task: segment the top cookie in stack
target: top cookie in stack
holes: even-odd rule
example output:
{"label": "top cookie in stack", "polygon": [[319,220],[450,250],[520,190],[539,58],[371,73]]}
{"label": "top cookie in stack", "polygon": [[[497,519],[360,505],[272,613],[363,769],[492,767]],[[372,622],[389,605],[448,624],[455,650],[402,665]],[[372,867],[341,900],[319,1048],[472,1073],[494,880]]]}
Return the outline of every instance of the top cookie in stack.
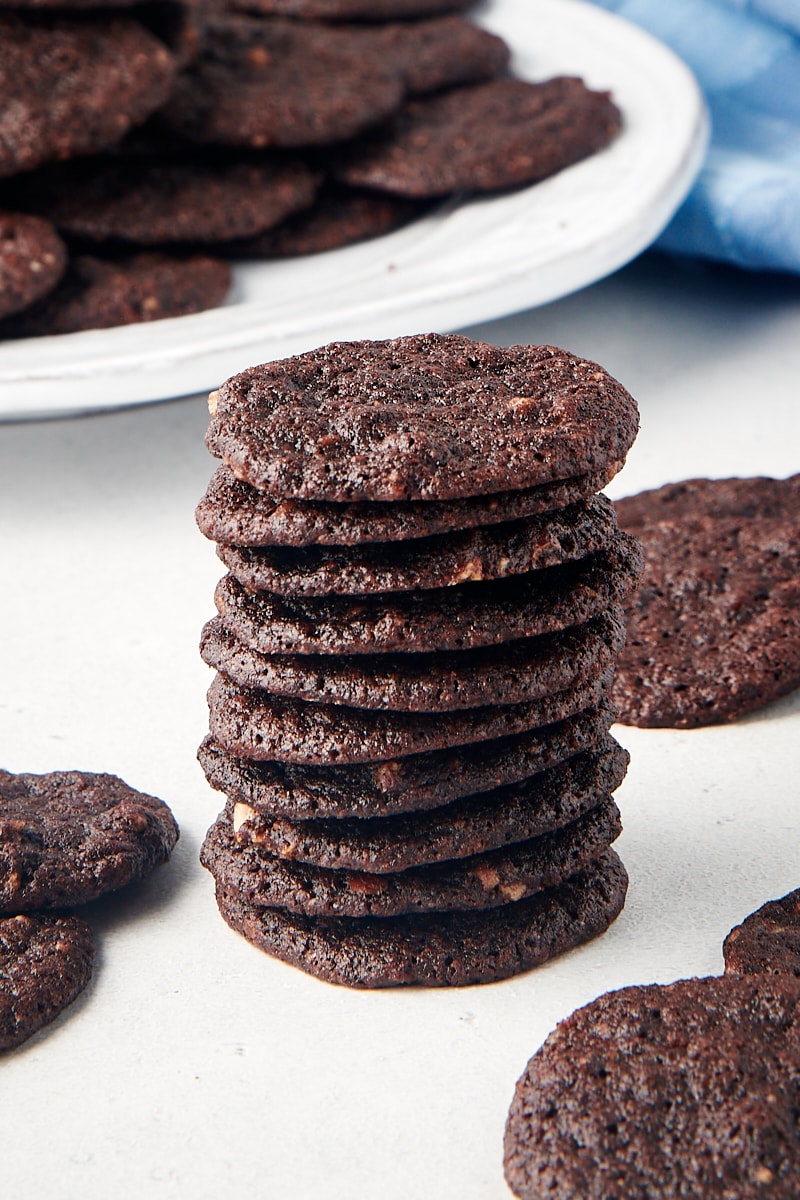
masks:
{"label": "top cookie in stack", "polygon": [[496,348],[457,335],[429,335],[336,345],[238,374],[212,396],[207,446],[223,462],[198,508],[198,522],[230,569],[215,593],[218,616],[203,630],[202,655],[219,673],[209,693],[211,731],[199,754],[209,781],[228,796],[228,806],[208,834],[203,852],[224,918],[257,945],[326,979],[356,986],[464,984],[502,978],[537,964],[603,931],[622,908],[627,878],[610,845],[621,828],[611,794],[623,778],[628,757],[607,733],[612,717],[607,701],[614,657],[623,639],[618,605],[642,570],[636,542],[617,530],[612,507],[598,492],[623,464],[639,424],[634,401],[602,368],[551,347]]}

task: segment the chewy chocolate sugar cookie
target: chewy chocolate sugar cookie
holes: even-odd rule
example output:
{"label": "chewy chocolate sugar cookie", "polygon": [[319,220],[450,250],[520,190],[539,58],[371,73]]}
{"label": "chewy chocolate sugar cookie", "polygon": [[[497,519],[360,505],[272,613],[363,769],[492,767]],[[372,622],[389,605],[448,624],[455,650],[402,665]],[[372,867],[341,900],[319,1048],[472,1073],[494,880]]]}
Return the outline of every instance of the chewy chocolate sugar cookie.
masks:
{"label": "chewy chocolate sugar cookie", "polygon": [[769,901],[728,933],[723,946],[726,974],[743,975],[788,975],[800,979],[800,888],[777,900]]}
{"label": "chewy chocolate sugar cookie", "polygon": [[91,929],[85,920],[77,916],[27,915],[0,917],[0,1052],[17,1046],[54,1020],[85,988],[91,977],[94,949]]}
{"label": "chewy chocolate sugar cookie", "polygon": [[67,260],[66,247],[50,222],[27,214],[0,212],[0,319],[26,308],[45,295],[55,286],[65,269]]}

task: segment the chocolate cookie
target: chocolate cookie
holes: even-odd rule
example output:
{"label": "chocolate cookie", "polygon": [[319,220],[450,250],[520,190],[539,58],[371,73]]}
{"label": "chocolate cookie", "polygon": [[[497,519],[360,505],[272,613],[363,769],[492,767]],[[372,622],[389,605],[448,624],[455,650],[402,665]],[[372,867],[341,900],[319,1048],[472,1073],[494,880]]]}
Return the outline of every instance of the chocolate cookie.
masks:
{"label": "chocolate cookie", "polygon": [[168,858],[178,838],[178,828],[170,810],[160,799],[137,792],[115,776],[71,771],[43,775],[0,773],[0,913],[15,913],[83,904],[142,877]]}
{"label": "chocolate cookie", "polygon": [[121,139],[126,132],[163,104],[171,88],[175,64],[166,47],[134,19],[96,15],[89,19],[73,14],[66,18],[37,15],[23,17],[6,12],[0,15],[0,176],[12,175],[51,161],[97,152]]}
{"label": "chocolate cookie", "polygon": [[495,580],[581,559],[605,547],[617,528],[612,505],[604,496],[597,496],[584,503],[557,512],[529,517],[524,520],[408,541],[359,547],[259,548],[219,546],[217,553],[232,575],[249,591],[262,590],[292,598],[338,594],[366,595],[375,593],[429,590],[482,580]]}
{"label": "chocolate cookie", "polygon": [[0,212],[0,319],[26,308],[46,294],[55,286],[65,269],[67,258],[66,248],[50,222],[37,217],[16,213]]}
{"label": "chocolate cookie", "polygon": [[621,831],[618,809],[610,799],[566,828],[528,841],[456,861],[416,867],[389,874],[359,873],[344,869],[331,870],[303,863],[291,863],[269,854],[258,844],[237,841],[226,821],[218,820],[207,833],[200,858],[222,891],[238,894],[247,906],[277,908],[314,917],[390,917],[411,913],[483,910],[520,901],[589,868]]}
{"label": "chocolate cookie", "polygon": [[400,76],[391,63],[383,62],[353,32],[279,19],[263,20],[226,15],[210,17],[206,25],[203,45],[196,61],[178,75],[173,92],[160,117],[167,127],[194,142],[263,148],[270,146],[291,147],[321,145],[352,137],[395,112],[402,102],[404,90]]}
{"label": "chocolate cookie", "polygon": [[318,175],[300,163],[220,159],[200,162],[180,161],[115,160],[108,157],[45,172],[31,180],[32,204],[70,237],[98,243],[113,239],[152,247],[167,243],[199,243],[245,237],[261,232],[290,214],[311,204],[318,185]]}
{"label": "chocolate cookie", "polygon": [[785,480],[763,478],[684,481],[617,502],[619,524],[640,536],[647,561],[640,590],[626,601],[629,640],[620,657],[614,696],[622,722],[633,725],[687,728],[733,720],[800,686],[800,474]]}
{"label": "chocolate cookie", "polygon": [[726,974],[741,975],[788,975],[800,979],[800,888],[779,899],[765,904],[729,933],[723,945]]}
{"label": "chocolate cookie", "polygon": [[375,654],[464,650],[555,632],[576,625],[612,608],[636,582],[642,564],[637,542],[620,532],[605,550],[577,562],[492,582],[463,584],[433,591],[369,597],[337,597],[291,600],[264,593],[249,593],[229,575],[221,580],[215,592],[215,604],[224,627],[241,643],[263,654]]}
{"label": "chocolate cookie", "polygon": [[488,79],[501,74],[507,69],[510,58],[510,49],[501,38],[459,17],[449,16],[413,22],[405,21],[377,26],[368,34],[371,51],[386,59],[399,71],[408,95],[418,95]]}
{"label": "chocolate cookie", "polygon": [[91,976],[94,949],[91,929],[83,919],[73,916],[18,915],[0,918],[0,1052],[17,1046],[54,1020],[85,988]]}
{"label": "chocolate cookie", "polygon": [[629,987],[603,996],[562,1021],[531,1061],[517,1085],[505,1133],[505,1172],[510,1188],[523,1200],[547,1196],[553,1200],[608,1200],[612,1197],[704,1198],[794,1200],[800,1191],[800,1125],[797,1120],[800,1071],[800,987],[795,980],[726,978],[684,980],[665,986]]}
{"label": "chocolate cookie", "polygon": [[359,20],[380,22],[397,18],[416,17],[464,9],[470,6],[475,0],[236,0],[235,7],[267,14],[279,14],[293,17],[321,19],[333,21],[344,20]]}
{"label": "chocolate cookie", "polygon": [[279,497],[334,501],[446,500],[529,487],[582,474],[620,468],[638,429],[638,411],[630,395],[599,366],[551,347],[497,347],[458,335],[426,334],[379,342],[335,343],[292,358],[252,368],[228,380],[212,397],[206,446],[241,479],[270,494]]}
{"label": "chocolate cookie", "polygon": [[314,919],[277,910],[249,906],[237,895],[217,889],[217,904],[226,922],[259,948],[322,979],[352,987],[381,987],[397,985],[462,986],[499,980],[533,968],[603,933],[623,908],[628,876],[614,851],[608,849],[591,869],[560,885],[522,901],[495,909],[469,913],[423,914],[390,918],[342,918]]}
{"label": "chocolate cookie", "polygon": [[105,260],[89,256],[73,258],[61,283],[48,295],[32,307],[0,324],[0,337],[12,338],[69,333],[90,329],[99,329],[196,313],[220,304],[229,290],[231,278],[229,266],[218,260],[201,256],[178,258],[154,252],[145,252],[125,259]]}
{"label": "chocolate cookie", "polygon": [[408,713],[359,709],[273,697],[267,693],[237,687],[218,675],[208,691],[210,734],[221,747],[237,757],[312,765],[353,764],[385,760],[502,738],[554,723],[599,703],[609,692],[614,672],[609,671],[603,676],[531,702],[504,706],[486,706],[449,713]]}
{"label": "chocolate cookie", "polygon": [[350,185],[368,187],[417,198],[429,198],[461,191],[491,191],[538,182],[597,152],[611,142],[622,127],[620,114],[607,92],[592,92],[578,78],[560,77],[539,84],[506,77],[407,102],[390,128],[365,139],[340,158],[335,167],[336,176]]}
{"label": "chocolate cookie", "polygon": [[515,520],[560,509],[589,498],[608,484],[617,463],[609,471],[564,479],[518,491],[497,493],[452,501],[341,502],[337,503],[279,499],[270,496],[237,479],[224,465],[216,471],[195,513],[199,528],[209,539],[221,544],[244,546],[279,545],[293,546],[354,545],[400,541]]}
{"label": "chocolate cookie", "polygon": [[449,711],[479,706],[490,697],[495,704],[515,704],[540,698],[602,674],[615,658],[625,638],[619,607],[584,624],[558,633],[477,650],[436,654],[351,656],[263,655],[239,644],[216,618],[204,627],[200,651],[205,661],[237,685],[310,702],[325,702],[359,708],[420,712]]}
{"label": "chocolate cookie", "polygon": [[397,872],[412,866],[463,858],[544,835],[576,821],[620,785],[627,769],[628,753],[609,736],[601,737],[598,746],[516,784],[456,801],[428,813],[359,819],[293,821],[280,816],[261,814],[243,802],[229,802],[224,816],[239,844],[256,844],[284,860],[310,863],[316,866],[360,872]]}
{"label": "chocolate cookie", "polygon": [[612,724],[614,713],[604,704],[545,728],[494,741],[364,765],[319,767],[235,758],[224,751],[210,736],[204,740],[197,755],[210,784],[236,802],[240,801],[261,812],[299,819],[318,817],[343,818],[379,817],[438,808],[457,798],[488,791],[527,778],[596,745]]}

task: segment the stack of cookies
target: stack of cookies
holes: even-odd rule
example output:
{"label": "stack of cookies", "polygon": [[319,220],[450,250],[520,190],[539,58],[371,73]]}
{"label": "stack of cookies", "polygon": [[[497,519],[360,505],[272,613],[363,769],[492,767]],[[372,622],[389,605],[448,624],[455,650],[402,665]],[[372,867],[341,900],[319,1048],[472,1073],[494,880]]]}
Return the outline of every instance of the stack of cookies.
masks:
{"label": "stack of cookies", "polygon": [[218,907],[228,923],[266,951],[328,980],[358,986],[466,984],[494,980],[528,969],[604,931],[623,906],[627,879],[611,844],[621,829],[612,794],[624,776],[628,756],[609,735],[612,668],[624,636],[619,605],[638,578],[642,563],[636,541],[617,529],[612,506],[598,492],[621,467],[638,427],[632,398],[598,366],[551,347],[498,348],[455,335],[432,335],[336,345],[243,372],[213,394],[207,446],[222,462],[196,514],[229,571],[216,591],[217,616],[203,630],[202,656],[218,673],[209,691],[210,733],[199,752],[208,780],[227,795],[227,806],[206,837],[201,860],[216,878]]}

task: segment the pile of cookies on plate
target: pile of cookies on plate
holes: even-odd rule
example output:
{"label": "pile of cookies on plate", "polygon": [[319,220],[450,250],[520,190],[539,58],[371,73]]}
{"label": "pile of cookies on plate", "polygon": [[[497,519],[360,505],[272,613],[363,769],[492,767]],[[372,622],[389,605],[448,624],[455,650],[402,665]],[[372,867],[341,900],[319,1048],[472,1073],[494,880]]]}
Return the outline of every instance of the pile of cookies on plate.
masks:
{"label": "pile of cookies on plate", "polygon": [[325,979],[354,986],[469,984],[499,979],[530,968],[604,931],[623,907],[627,879],[611,844],[621,829],[612,794],[625,775],[628,754],[609,736],[612,665],[624,637],[619,606],[642,571],[638,544],[617,528],[612,506],[599,492],[623,464],[638,427],[637,407],[624,389],[596,365],[551,347],[494,347],[457,335],[429,334],[378,342],[342,343],[241,373],[212,394],[207,446],[222,462],[197,510],[198,523],[229,570],[215,592],[217,615],[203,631],[202,655],[218,672],[209,692],[210,732],[199,753],[207,778],[228,800],[207,836],[201,858],[216,880],[218,907],[229,924],[267,951]]}
{"label": "pile of cookies on plate", "polygon": [[519,186],[544,178],[606,146],[620,129],[620,114],[607,94],[592,92],[578,79],[558,78],[535,84],[509,77],[509,49],[501,39],[464,19],[465,0],[234,0],[216,3],[149,0],[112,12],[94,0],[12,0],[0,9],[0,338],[62,333],[193,313],[222,303],[230,288],[229,260],[271,258],[316,252],[390,231],[446,195]]}

